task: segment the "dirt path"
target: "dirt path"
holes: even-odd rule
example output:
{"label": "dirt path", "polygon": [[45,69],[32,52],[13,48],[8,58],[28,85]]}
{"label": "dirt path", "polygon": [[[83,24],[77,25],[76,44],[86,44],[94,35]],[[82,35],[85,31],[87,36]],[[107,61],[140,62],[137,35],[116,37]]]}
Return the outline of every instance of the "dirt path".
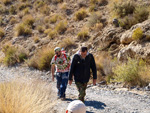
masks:
{"label": "dirt path", "polygon": [[[150,92],[144,92],[140,94],[135,93],[120,89],[119,87],[119,91],[117,88],[111,89],[107,87],[109,86],[100,86],[96,85],[98,86],[93,86],[88,88],[86,92],[87,94],[85,100],[85,104],[87,107],[87,113],[150,113]],[[53,93],[56,93],[57,92],[56,85],[56,80],[55,82],[51,82],[50,77],[50,73],[48,72],[43,72],[32,69],[30,69],[26,67],[17,67],[9,68],[0,66],[0,79],[1,83],[3,81],[15,79],[16,77],[25,76],[31,79],[39,78],[45,81],[50,83],[52,85]],[[78,92],[76,88],[74,82],[70,87],[69,84],[66,93],[67,99],[66,101],[62,101],[57,99],[55,95],[53,99],[55,101],[53,102],[52,107],[50,113],[65,113],[65,110],[70,102],[73,100],[77,99]]]}

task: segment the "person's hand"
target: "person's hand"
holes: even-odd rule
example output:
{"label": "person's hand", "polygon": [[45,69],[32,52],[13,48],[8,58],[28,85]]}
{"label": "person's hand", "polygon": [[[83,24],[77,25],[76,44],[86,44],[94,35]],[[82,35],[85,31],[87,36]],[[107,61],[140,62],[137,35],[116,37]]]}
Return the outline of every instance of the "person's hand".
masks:
{"label": "person's hand", "polygon": [[96,85],[96,79],[93,79],[93,85]]}
{"label": "person's hand", "polygon": [[69,80],[69,85],[71,85],[73,80]]}
{"label": "person's hand", "polygon": [[54,83],[54,76],[52,76],[52,80]]}

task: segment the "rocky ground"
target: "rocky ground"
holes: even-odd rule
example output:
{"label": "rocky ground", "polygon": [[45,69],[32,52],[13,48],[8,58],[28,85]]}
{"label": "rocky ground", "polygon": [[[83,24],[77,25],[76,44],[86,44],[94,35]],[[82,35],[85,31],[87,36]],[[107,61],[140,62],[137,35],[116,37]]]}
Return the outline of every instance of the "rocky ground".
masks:
{"label": "rocky ground", "polygon": [[[120,87],[119,85],[111,85],[105,86],[107,85],[101,85],[97,84],[97,86],[88,86],[85,104],[87,107],[87,113],[149,113],[150,111],[150,92],[148,91],[143,91],[140,89],[135,88],[129,91],[128,89]],[[49,82],[53,87],[53,93],[55,94],[57,90],[55,86],[56,86],[56,80],[55,82],[51,82],[50,76],[50,72],[43,72],[29,68],[25,67],[17,67],[19,66],[13,67],[8,67],[0,66],[0,80],[1,82],[5,81],[9,81],[13,79],[15,79],[19,77],[27,77],[31,79],[35,79],[39,78],[46,82]],[[73,100],[77,99],[77,97],[78,93],[74,83],[70,86],[68,84],[67,92],[66,90],[67,99],[66,101],[62,101],[57,99],[55,95],[53,99],[55,102],[52,107],[50,113],[64,113],[69,103]]]}

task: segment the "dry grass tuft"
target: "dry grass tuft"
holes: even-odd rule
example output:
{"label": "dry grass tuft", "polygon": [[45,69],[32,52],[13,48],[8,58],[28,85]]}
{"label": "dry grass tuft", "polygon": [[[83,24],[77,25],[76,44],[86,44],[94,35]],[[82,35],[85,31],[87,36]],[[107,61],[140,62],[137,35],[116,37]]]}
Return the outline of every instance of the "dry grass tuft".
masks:
{"label": "dry grass tuft", "polygon": [[11,4],[12,0],[1,0],[2,3],[6,5],[7,5]]}
{"label": "dry grass tuft", "polygon": [[56,25],[55,29],[59,34],[63,34],[67,29],[67,21],[61,21]]}
{"label": "dry grass tuft", "polygon": [[75,46],[75,43],[73,39],[71,38],[64,38],[60,44],[59,45],[61,48],[68,49]]}
{"label": "dry grass tuft", "polygon": [[82,8],[83,9],[81,9],[75,13],[75,20],[79,21],[84,19],[84,18],[88,16],[87,11],[86,10]]}
{"label": "dry grass tuft", "polygon": [[23,18],[23,23],[26,25],[33,26],[33,25],[35,21],[34,17],[31,15],[25,15]]}
{"label": "dry grass tuft", "polygon": [[33,67],[40,70],[45,70],[50,68],[50,64],[51,60],[54,55],[54,51],[52,49],[48,48],[44,48],[40,50],[36,53],[36,55],[31,58],[27,63],[29,67]]}
{"label": "dry grass tuft", "polygon": [[15,31],[16,32],[15,35],[17,36],[26,35],[24,36],[28,35],[31,35],[32,33],[32,29],[30,28],[31,27],[26,25],[22,23],[17,25],[16,24]]}
{"label": "dry grass tuft", "polygon": [[0,38],[3,38],[5,34],[4,30],[0,27]]}
{"label": "dry grass tuft", "polygon": [[89,38],[89,29],[85,28],[83,28],[77,35],[79,40],[84,41],[88,40]]}
{"label": "dry grass tuft", "polygon": [[18,79],[10,82],[6,82],[0,83],[0,109],[1,113],[48,113],[50,109],[50,107],[52,103],[50,101],[51,95],[50,86],[49,88],[46,84],[39,81],[34,81],[22,79]]}

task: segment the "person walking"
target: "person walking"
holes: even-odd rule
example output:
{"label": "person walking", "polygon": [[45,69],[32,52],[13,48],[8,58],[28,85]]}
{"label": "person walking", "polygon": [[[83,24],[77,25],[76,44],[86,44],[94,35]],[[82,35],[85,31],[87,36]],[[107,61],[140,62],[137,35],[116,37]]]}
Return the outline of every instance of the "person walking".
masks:
{"label": "person walking", "polygon": [[95,62],[94,58],[92,54],[88,52],[87,47],[81,47],[81,48],[74,56],[72,60],[69,74],[69,83],[71,86],[73,79],[73,75],[74,77],[75,83],[79,92],[78,99],[84,102],[84,98],[86,94],[86,92],[87,84],[90,78],[90,69],[92,70],[93,76],[93,85],[96,85],[97,73],[96,65]]}
{"label": "person walking", "polygon": [[57,47],[53,50],[55,51],[55,55],[53,57],[51,61],[51,66],[52,64],[51,69],[52,77],[52,81],[54,81],[54,73],[55,73],[57,81],[58,97],[58,98],[62,98],[60,99],[65,100],[66,97],[65,92],[67,87],[68,81],[68,74],[70,66],[70,57],[64,52],[62,52],[60,47]]}

